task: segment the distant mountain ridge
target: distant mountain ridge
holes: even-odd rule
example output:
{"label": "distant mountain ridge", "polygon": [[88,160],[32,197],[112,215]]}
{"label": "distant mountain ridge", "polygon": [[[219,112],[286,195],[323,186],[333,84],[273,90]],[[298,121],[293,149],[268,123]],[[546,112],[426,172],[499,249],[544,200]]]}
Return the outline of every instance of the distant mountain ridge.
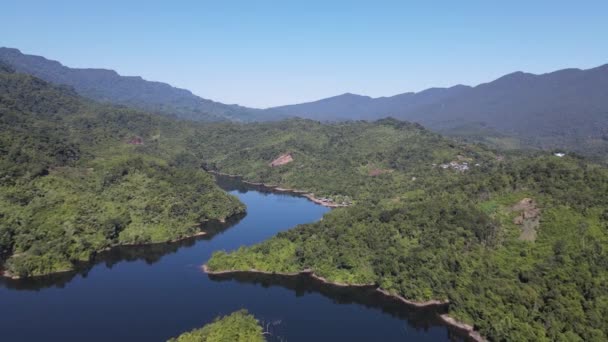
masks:
{"label": "distant mountain ridge", "polygon": [[441,133],[472,141],[481,141],[500,148],[522,148],[567,149],[589,155],[608,156],[608,64],[587,70],[565,69],[539,75],[518,71],[476,86],[457,85],[449,88],[435,88],[378,98],[348,93],[311,102],[261,109],[224,104],[199,97],[186,90],[173,87],[165,83],[148,81],[136,76],[121,76],[113,70],[99,69],[74,69],[42,57],[22,54],[18,49],[0,48],[0,61],[19,72],[33,75],[53,83],[71,86],[81,95],[100,101],[119,104],[190,120],[203,121],[237,121],[241,122],[264,121],[293,117],[299,117],[322,121],[375,120],[387,117],[416,122]]}
{"label": "distant mountain ridge", "polygon": [[[463,120],[484,122],[502,130],[525,135],[536,134],[538,129],[522,129],[522,124],[544,126],[543,130],[548,129],[586,128],[597,127],[599,123],[606,124],[608,117],[608,64],[595,68],[586,70],[574,69],[566,69],[539,75],[520,72],[511,73],[491,82],[482,84],[472,88],[460,96],[447,99],[441,102],[434,103],[414,113],[404,113],[403,117],[423,121],[431,125],[449,120]],[[572,125],[565,125],[566,121]]]}
{"label": "distant mountain ridge", "polygon": [[410,111],[414,111],[426,105],[457,95],[470,88],[470,86],[458,85],[450,88],[430,88],[417,93],[410,92],[387,97],[372,98],[372,97],[348,93],[312,102],[268,108],[271,111],[277,111],[285,114],[324,121],[361,120],[374,120],[390,116],[399,117],[401,112]]}
{"label": "distant mountain ridge", "polygon": [[177,116],[184,119],[200,121],[220,121],[224,120],[243,121],[252,121],[261,119],[262,110],[233,105],[228,105],[199,97],[184,89],[177,88],[165,83],[144,80],[138,76],[121,76],[115,70],[101,69],[89,69],[69,68],[56,61],[50,60],[40,56],[29,55],[21,53],[18,49],[0,47],[0,60],[19,72],[29,74],[40,78],[52,83],[71,86],[81,95],[99,101],[129,106],[148,111]]}
{"label": "distant mountain ridge", "polygon": [[357,119],[373,120],[388,116],[419,123],[431,129],[444,133],[467,132],[464,136],[487,136],[488,132],[493,132],[492,140],[502,134],[519,140],[519,145],[546,148],[565,148],[585,153],[604,154],[608,151],[608,64],[590,69],[566,69],[539,75],[521,72],[514,72],[490,82],[471,87],[460,85],[449,88],[432,88],[416,93],[406,93],[389,97],[374,98],[352,94],[347,94],[307,103],[277,107],[269,109],[306,118],[328,121]]}
{"label": "distant mountain ridge", "polygon": [[307,118],[323,120],[374,120],[388,116],[408,120],[417,121],[432,128],[437,128],[470,122],[478,122],[493,125],[497,128],[512,131],[518,131],[518,125],[507,119],[529,119],[553,115],[562,117],[566,114],[575,115],[597,116],[592,119],[604,119],[608,111],[608,64],[599,67],[585,70],[577,69],[566,69],[539,75],[521,72],[515,72],[501,77],[493,81],[475,86],[458,85],[448,88],[430,88],[416,93],[410,92],[387,97],[374,98],[367,96],[348,93],[311,102],[275,107],[269,109]]}

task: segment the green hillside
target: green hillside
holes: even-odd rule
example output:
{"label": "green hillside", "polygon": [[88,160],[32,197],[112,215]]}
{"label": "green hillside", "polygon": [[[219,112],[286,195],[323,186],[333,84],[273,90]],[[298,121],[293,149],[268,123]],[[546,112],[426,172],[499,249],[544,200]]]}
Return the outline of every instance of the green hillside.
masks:
{"label": "green hillside", "polygon": [[[356,201],[375,200],[390,193],[397,193],[420,187],[420,182],[425,182],[428,174],[441,174],[449,178],[456,178],[459,173],[446,173],[439,165],[455,161],[460,165],[466,162],[472,168],[477,162],[486,165],[495,158],[494,153],[478,146],[455,143],[425,129],[418,125],[391,119],[380,120],[372,123],[360,121],[348,123],[324,124],[309,120],[293,119],[279,122],[258,124],[218,124],[206,125],[199,130],[189,144],[189,149],[204,161],[207,169],[243,176],[245,180],[310,191],[317,195]],[[294,161],[276,167],[268,166],[272,161],[288,153]]]}
{"label": "green hillside", "polygon": [[180,157],[181,138],[188,129],[186,124],[124,108],[101,105],[82,99],[70,90],[54,86],[36,78],[11,72],[5,67],[0,74],[0,231],[0,246],[6,270],[13,276],[34,276],[72,269],[79,262],[90,260],[97,252],[115,245],[163,242],[183,238],[200,232],[200,223],[209,220],[220,220],[245,210],[237,198],[227,194],[216,186],[211,176]]}
{"label": "green hillside", "polygon": [[[294,272],[311,269],[318,275],[339,283],[362,284],[373,283],[394,294],[418,301],[449,300],[449,315],[471,324],[490,340],[605,340],[608,336],[608,326],[603,318],[608,314],[608,201],[608,169],[573,156],[558,157],[548,153],[498,155],[479,146],[460,145],[413,125],[385,119],[375,123],[351,123],[323,125],[310,121],[295,121],[258,125],[223,125],[200,134],[197,140],[210,168],[228,173],[244,175],[245,179],[318,192],[328,196],[348,196],[355,205],[332,211],[319,222],[300,226],[255,246],[230,253],[216,252],[208,263],[210,270],[257,270],[273,272]],[[273,167],[268,164],[279,155],[291,152],[293,162]]]}

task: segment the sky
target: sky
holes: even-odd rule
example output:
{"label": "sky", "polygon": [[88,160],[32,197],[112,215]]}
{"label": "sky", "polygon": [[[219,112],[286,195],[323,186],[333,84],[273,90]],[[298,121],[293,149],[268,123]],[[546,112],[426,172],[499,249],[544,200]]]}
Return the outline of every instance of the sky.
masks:
{"label": "sky", "polygon": [[50,1],[8,0],[0,5],[0,46],[17,48],[25,53],[45,56],[71,67],[97,67],[113,69],[124,75],[134,75],[188,89],[200,96],[222,102],[261,108],[309,101],[349,92],[376,97],[458,84],[477,85],[515,71],[541,73],[572,67],[587,69],[608,63],[608,1],[517,1],[432,1],[329,1],[304,0],[296,1],[229,1],[112,1]]}

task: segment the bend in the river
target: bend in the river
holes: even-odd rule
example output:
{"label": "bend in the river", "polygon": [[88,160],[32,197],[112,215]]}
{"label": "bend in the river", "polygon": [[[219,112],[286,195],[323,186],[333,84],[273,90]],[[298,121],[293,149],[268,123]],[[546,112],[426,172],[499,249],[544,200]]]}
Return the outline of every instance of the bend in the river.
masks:
{"label": "bend in the river", "polygon": [[271,328],[270,340],[309,341],[361,340],[408,341],[447,341],[461,338],[461,333],[442,324],[435,309],[416,309],[379,295],[376,291],[324,285],[305,277],[286,277],[267,275],[245,275],[233,277],[207,276],[199,267],[215,250],[233,250],[243,245],[250,245],[266,240],[277,233],[301,224],[316,221],[329,209],[292,194],[280,193],[220,177],[218,184],[239,197],[248,207],[247,216],[235,218],[226,224],[206,227],[207,235],[174,243],[143,246],[118,247],[100,255],[94,264],[85,265],[75,272],[34,279],[0,280],[0,331],[3,340],[12,341],[50,340],[75,341],[161,341],[211,321],[215,317],[244,307]]}

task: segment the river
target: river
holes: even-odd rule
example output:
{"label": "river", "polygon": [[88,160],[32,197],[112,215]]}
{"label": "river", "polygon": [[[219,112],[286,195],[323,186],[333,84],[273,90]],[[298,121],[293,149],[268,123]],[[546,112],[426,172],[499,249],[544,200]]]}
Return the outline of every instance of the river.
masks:
{"label": "river", "polygon": [[263,322],[270,341],[440,341],[461,340],[460,334],[438,321],[435,309],[415,309],[382,297],[372,290],[340,288],[320,284],[306,277],[253,276],[221,277],[205,275],[199,267],[217,250],[233,250],[243,245],[253,245],[294,226],[319,220],[328,209],[295,195],[274,193],[219,176],[218,184],[247,204],[247,214],[222,225],[210,225],[205,228],[210,234],[176,243],[139,247],[122,247],[103,254],[93,264],[85,266],[77,272],[32,280],[0,280],[0,341],[164,341],[183,332],[208,323],[215,317],[243,308],[247,309]]}

